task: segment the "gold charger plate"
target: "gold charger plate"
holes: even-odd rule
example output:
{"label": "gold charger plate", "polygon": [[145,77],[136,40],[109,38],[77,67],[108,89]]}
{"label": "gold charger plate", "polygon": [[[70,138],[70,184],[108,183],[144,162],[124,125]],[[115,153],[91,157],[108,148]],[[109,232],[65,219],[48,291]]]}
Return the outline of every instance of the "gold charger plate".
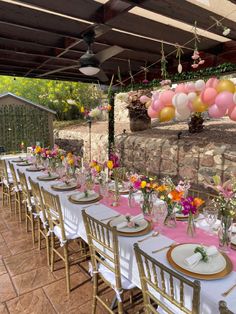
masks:
{"label": "gold charger plate", "polygon": [[16,163],[26,162],[26,159],[13,159],[15,160],[11,160],[11,162]]}
{"label": "gold charger plate", "polygon": [[26,168],[26,171],[31,172],[39,172],[45,170],[45,168]]}
{"label": "gold charger plate", "polygon": [[76,201],[71,198],[71,196],[69,196],[68,199],[70,202],[75,204],[82,205],[86,205],[96,203],[102,199],[104,197],[100,196],[97,198],[93,200],[87,201]]}
{"label": "gold charger plate", "polygon": [[[144,229],[138,232],[130,233],[122,232],[117,230],[118,235],[121,236],[132,237],[136,237],[145,235],[151,231],[152,230],[152,226],[151,222],[148,221],[148,226]],[[112,220],[112,218],[108,223],[109,227],[110,225],[110,224]]]}
{"label": "gold charger plate", "polygon": [[66,191],[70,191],[74,190],[78,188],[80,188],[80,185],[79,187],[76,183],[72,185],[68,184],[67,186],[61,187],[56,184],[55,185],[51,185],[51,188],[56,191],[62,191],[60,192]]}
{"label": "gold charger plate", "polygon": [[52,177],[48,176],[39,176],[38,175],[37,180],[42,181],[51,181],[56,180],[60,177],[58,176],[50,176]]}
{"label": "gold charger plate", "polygon": [[29,166],[33,164],[31,163],[21,162],[23,163],[17,163],[17,166],[23,166],[21,167],[25,166]]}
{"label": "gold charger plate", "polygon": [[225,259],[226,261],[226,265],[225,269],[217,273],[213,274],[206,275],[204,274],[199,274],[192,272],[189,271],[181,267],[175,263],[171,256],[171,253],[174,248],[181,245],[185,244],[187,243],[181,243],[183,244],[178,244],[171,247],[167,252],[167,259],[170,265],[177,270],[182,273],[190,277],[202,280],[213,280],[220,279],[225,277],[232,272],[233,268],[233,266],[232,262],[228,256],[224,253],[221,253]]}

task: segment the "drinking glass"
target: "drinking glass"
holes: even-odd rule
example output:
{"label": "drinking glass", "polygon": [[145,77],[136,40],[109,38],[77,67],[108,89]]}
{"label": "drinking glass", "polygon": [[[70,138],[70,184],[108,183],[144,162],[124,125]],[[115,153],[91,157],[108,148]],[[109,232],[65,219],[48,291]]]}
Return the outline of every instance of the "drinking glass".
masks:
{"label": "drinking glass", "polygon": [[209,226],[209,235],[213,235],[214,234],[214,230],[213,227],[217,220],[218,212],[216,208],[206,208],[203,213],[204,213],[205,218],[206,222]]}
{"label": "drinking glass", "polygon": [[161,202],[157,200],[153,203],[152,215],[152,219],[154,223],[157,223],[157,227],[160,232],[162,228],[164,224],[164,223],[167,213],[167,204],[165,202]]}

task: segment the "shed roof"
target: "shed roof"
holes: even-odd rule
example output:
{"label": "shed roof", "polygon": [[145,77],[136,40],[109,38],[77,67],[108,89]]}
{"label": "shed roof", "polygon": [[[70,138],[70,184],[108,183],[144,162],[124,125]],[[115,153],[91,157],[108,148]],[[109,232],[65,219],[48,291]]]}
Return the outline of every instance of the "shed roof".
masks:
{"label": "shed roof", "polygon": [[[103,63],[102,68],[109,78],[116,73],[119,65],[122,78],[129,77],[128,59],[130,61],[133,73],[138,72],[146,64],[155,64],[148,73],[148,79],[160,77],[160,60],[161,43],[164,43],[165,51],[168,56],[168,72],[176,72],[178,63],[175,57],[175,46],[177,42],[183,49],[183,71],[191,70],[191,57],[194,47],[192,28],[196,20],[200,39],[199,48],[203,53],[205,61],[204,67],[214,66],[226,62],[236,62],[236,5],[234,0],[113,0],[0,0],[0,75],[11,75],[29,77],[43,77],[49,79],[94,82],[97,78],[82,74],[78,69],[78,60],[86,52],[86,46],[82,38],[83,34],[89,30],[95,30],[96,36],[93,48],[94,54],[114,45],[121,46],[124,50]],[[223,36],[222,29],[214,20],[215,19],[232,30],[227,37]],[[64,70],[61,69],[70,66]],[[139,78],[143,77],[143,73]]]}
{"label": "shed roof", "polygon": [[52,114],[56,115],[56,112],[44,106],[37,104],[34,103],[22,97],[16,95],[12,93],[8,92],[8,93],[1,94],[0,97],[0,101],[3,98],[7,97],[11,97],[17,99],[30,105],[36,107],[40,109],[48,112]]}

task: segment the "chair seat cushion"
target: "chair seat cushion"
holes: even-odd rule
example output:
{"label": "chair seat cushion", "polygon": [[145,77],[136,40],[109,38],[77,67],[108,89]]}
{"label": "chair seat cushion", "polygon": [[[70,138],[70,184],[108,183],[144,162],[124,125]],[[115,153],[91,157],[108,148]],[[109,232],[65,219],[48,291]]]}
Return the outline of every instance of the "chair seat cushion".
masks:
{"label": "chair seat cushion", "polygon": [[[69,240],[75,239],[80,237],[71,227],[65,224],[64,227],[65,227],[65,231],[66,239]],[[54,234],[55,234],[61,242],[62,239],[62,235],[61,228],[59,226],[55,226],[53,230]]]}
{"label": "chair seat cushion", "polygon": [[[105,265],[101,264],[100,263],[98,270],[101,274],[112,286],[116,286],[115,275],[112,271],[108,269]],[[134,284],[129,280],[122,275],[121,276],[121,281],[122,289],[127,290],[133,289],[135,286],[135,284]]]}

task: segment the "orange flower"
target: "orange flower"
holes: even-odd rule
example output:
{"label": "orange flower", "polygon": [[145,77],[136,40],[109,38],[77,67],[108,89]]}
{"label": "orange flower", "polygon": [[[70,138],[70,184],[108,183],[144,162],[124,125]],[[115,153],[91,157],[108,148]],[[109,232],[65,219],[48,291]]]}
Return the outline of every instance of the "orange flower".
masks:
{"label": "orange flower", "polygon": [[63,155],[59,158],[63,161],[65,157],[64,155]]}
{"label": "orange flower", "polygon": [[182,190],[182,192],[176,191],[178,190],[174,190],[169,193],[171,197],[171,201],[174,202],[179,202],[181,199],[184,193]]}
{"label": "orange flower", "polygon": [[194,198],[193,202],[193,206],[195,206],[197,208],[201,206],[204,202],[201,198]]}
{"label": "orange flower", "polygon": [[159,192],[163,192],[167,190],[168,189],[167,186],[163,185],[161,185],[157,187],[157,189]]}

